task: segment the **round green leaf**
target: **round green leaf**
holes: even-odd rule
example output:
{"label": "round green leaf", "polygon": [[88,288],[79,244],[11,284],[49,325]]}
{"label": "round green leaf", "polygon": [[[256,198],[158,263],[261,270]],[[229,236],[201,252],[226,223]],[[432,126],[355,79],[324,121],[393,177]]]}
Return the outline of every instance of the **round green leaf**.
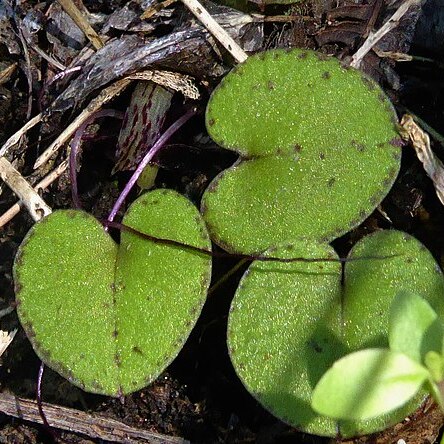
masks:
{"label": "round green leaf", "polygon": [[416,395],[420,388],[429,377],[427,369],[404,354],[384,349],[366,349],[348,355],[334,363],[332,367],[325,373],[316,386],[312,398],[312,407],[320,414],[337,419],[352,420],[365,420],[388,413],[405,404]]}
{"label": "round green leaf", "polygon": [[[62,210],[53,213],[31,229],[20,247],[15,261],[14,272],[19,318],[37,354],[45,363],[75,384],[88,391],[116,396],[138,390],[153,381],[177,355],[199,316],[210,280],[210,256],[183,247],[150,241],[128,232],[123,232],[120,247],[115,244],[96,219],[82,211]],[[196,208],[185,198],[172,191],[156,190],[142,196],[132,204],[125,217],[123,223],[152,236],[174,240],[201,248],[210,249],[210,243],[205,227]]]}
{"label": "round green leaf", "polygon": [[[232,304],[228,326],[228,344],[234,368],[245,386],[269,411],[286,422],[309,433],[334,437],[338,433],[345,437],[374,432],[401,420],[418,406],[416,401],[389,414],[369,421],[333,421],[316,413],[311,407],[312,392],[321,377],[336,360],[350,352],[369,347],[388,347],[388,314],[395,295],[403,288],[413,290],[429,301],[440,317],[444,319],[444,281],[438,266],[429,252],[415,239],[399,231],[381,231],[362,239],[353,249],[345,266],[345,283],[341,285],[341,267],[339,262],[253,262],[242,279]],[[301,240],[290,247],[281,247],[266,254],[273,257],[336,258],[335,253],[329,246]]]}
{"label": "round green leaf", "polygon": [[237,151],[242,159],[230,169],[220,174],[210,185],[203,198],[202,210],[213,240],[230,251],[256,254],[272,245],[303,236],[317,240],[330,241],[355,227],[370,214],[388,192],[399,170],[400,148],[394,145],[398,137],[394,127],[395,115],[391,105],[377,84],[358,71],[344,68],[339,61],[314,52],[294,49],[290,51],[278,50],[261,53],[251,57],[225,77],[210,98],[206,114],[207,129],[212,138],[223,147]]}

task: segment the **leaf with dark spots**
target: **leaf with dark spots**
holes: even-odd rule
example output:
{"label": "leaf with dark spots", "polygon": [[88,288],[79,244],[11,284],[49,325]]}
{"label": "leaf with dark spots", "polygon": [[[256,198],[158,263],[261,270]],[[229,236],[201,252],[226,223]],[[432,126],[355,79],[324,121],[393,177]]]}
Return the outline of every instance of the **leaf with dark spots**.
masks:
{"label": "leaf with dark spots", "polygon": [[[392,155],[400,149],[387,143],[398,136],[393,120],[395,116],[394,110],[378,85],[355,69],[345,70],[338,60],[313,51],[292,49],[290,51],[274,50],[251,56],[242,65],[244,75],[240,76],[235,71],[227,75],[213,92],[206,113],[207,130],[210,136],[226,148],[240,155],[239,161],[213,179],[203,196],[201,208],[213,240],[220,246],[231,252],[256,253],[278,243],[304,237],[315,240],[324,239],[330,241],[362,222],[388,192],[395,179],[400,166],[399,157]],[[272,90],[266,87],[270,81],[274,84]]]}
{"label": "leaf with dark spots", "polygon": [[[444,281],[442,272],[436,273],[437,265],[432,255],[415,239],[398,230],[377,232],[360,240],[349,254],[344,273],[339,263],[308,264],[296,263],[289,264],[253,262],[242,278],[230,309],[228,324],[228,348],[235,371],[248,391],[273,414],[291,425],[311,434],[335,437],[339,433],[344,437],[372,433],[400,421],[417,407],[422,397],[391,413],[368,421],[333,421],[314,412],[310,405],[313,389],[324,373],[337,359],[353,351],[369,347],[388,347],[388,332],[390,305],[400,290],[404,289],[416,292],[429,302],[442,320],[444,316]],[[284,244],[280,244],[277,250],[264,253],[276,257],[328,257],[337,253],[328,245],[305,240],[294,243],[296,251],[287,252]],[[406,257],[415,257],[414,261],[406,262]]]}
{"label": "leaf with dark spots", "polygon": [[[49,366],[84,390],[114,396],[140,389],[154,380],[177,355],[200,314],[209,284],[211,271],[211,253],[204,255],[172,245],[159,244],[126,231],[121,233],[121,243],[118,247],[98,221],[86,213],[60,210],[54,212],[31,229],[19,250],[22,260],[14,263],[14,277],[17,289],[18,315],[32,345],[39,357]],[[170,239],[208,251],[211,245],[198,211],[186,198],[170,190],[157,190],[143,195],[132,204],[124,219],[125,224],[141,232],[150,233],[157,238]]]}

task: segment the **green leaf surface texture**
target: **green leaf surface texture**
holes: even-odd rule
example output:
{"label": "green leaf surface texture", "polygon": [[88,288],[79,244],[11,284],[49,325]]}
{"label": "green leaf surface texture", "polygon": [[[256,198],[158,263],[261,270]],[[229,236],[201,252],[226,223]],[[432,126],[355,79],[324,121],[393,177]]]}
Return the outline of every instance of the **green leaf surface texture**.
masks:
{"label": "green leaf surface texture", "polygon": [[424,363],[427,368],[430,372],[433,380],[438,383],[444,380],[444,359],[443,355],[432,350],[432,351],[427,352],[424,358]]}
{"label": "green leaf surface texture", "polygon": [[364,349],[348,355],[337,361],[322,377],[313,393],[312,405],[316,411],[326,416],[338,419],[365,420],[387,413],[403,405],[416,395],[429,376],[427,369],[404,354],[386,349]]}
{"label": "green leaf surface texture", "polygon": [[[211,257],[182,247],[150,241],[128,232],[122,233],[120,246],[116,245],[97,220],[83,211],[73,210],[61,210],[53,213],[32,228],[21,245],[14,264],[14,275],[19,318],[37,354],[45,363],[75,384],[87,391],[114,396],[130,393],[151,383],[177,355],[198,318],[205,299],[211,272]],[[152,236],[174,240],[205,249],[210,249],[209,237],[197,209],[185,198],[170,190],[157,190],[140,196],[129,208],[123,223]]]}
{"label": "green leaf surface texture", "polygon": [[[349,255],[350,261],[345,264],[345,281],[341,286],[341,264],[337,262],[253,262],[242,279],[232,303],[228,325],[228,345],[234,368],[245,386],[270,412],[291,425],[309,433],[328,436],[342,435],[346,437],[375,432],[399,421],[418,406],[418,400],[390,414],[367,421],[333,421],[315,413],[310,406],[312,391],[321,377],[336,360],[351,352],[364,348],[388,348],[388,323],[390,306],[397,293],[404,288],[414,291],[426,299],[442,319],[444,318],[444,281],[439,268],[430,253],[413,237],[398,231],[380,231],[366,237],[357,243]],[[309,241],[300,241],[292,245],[270,250],[267,255],[275,257],[298,258],[338,258],[330,246]]]}
{"label": "green leaf surface texture", "polygon": [[389,329],[389,346],[391,350],[400,352],[405,354],[418,363],[424,363],[425,356],[430,352],[441,353],[443,342],[443,328],[442,323],[437,314],[427,302],[423,298],[416,294],[408,291],[402,291],[396,296],[390,310]]}
{"label": "green leaf surface texture", "polygon": [[202,210],[213,240],[231,252],[257,253],[273,245],[303,236],[317,240],[331,241],[356,226],[368,216],[388,192],[398,173],[400,161],[400,148],[396,146],[399,137],[395,129],[396,116],[390,103],[378,85],[358,71],[343,67],[338,60],[312,51],[294,49],[290,51],[274,50],[252,56],[226,76],[214,91],[207,106],[206,123],[209,134],[217,143],[240,154],[240,161],[214,179],[203,197]]}

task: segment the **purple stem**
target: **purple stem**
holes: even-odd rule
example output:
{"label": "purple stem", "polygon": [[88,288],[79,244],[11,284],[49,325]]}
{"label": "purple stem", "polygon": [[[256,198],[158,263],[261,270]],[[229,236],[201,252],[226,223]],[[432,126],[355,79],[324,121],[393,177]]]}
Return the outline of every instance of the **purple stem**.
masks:
{"label": "purple stem", "polygon": [[100,111],[99,111],[89,117],[76,131],[71,143],[71,148],[69,158],[71,187],[72,199],[74,208],[79,209],[81,208],[81,204],[78,193],[77,174],[77,159],[81,140],[88,125],[89,125],[96,119],[102,117],[113,117],[123,119],[123,114],[122,112],[110,109],[105,109]]}
{"label": "purple stem", "polygon": [[45,414],[43,409],[42,400],[42,395],[41,391],[43,376],[45,365],[42,361],[39,368],[37,383],[37,388],[36,393],[38,410],[43,423],[44,427],[52,438],[53,442],[58,442],[58,437],[55,431],[51,427],[48,422]]}
{"label": "purple stem", "polygon": [[[193,116],[197,113],[196,107],[189,110],[175,122],[163,133],[144,157],[136,169],[121,193],[113,207],[108,217],[108,221],[112,222],[123,203],[145,168],[153,158],[162,148],[171,136]],[[107,227],[104,228],[107,232]]]}

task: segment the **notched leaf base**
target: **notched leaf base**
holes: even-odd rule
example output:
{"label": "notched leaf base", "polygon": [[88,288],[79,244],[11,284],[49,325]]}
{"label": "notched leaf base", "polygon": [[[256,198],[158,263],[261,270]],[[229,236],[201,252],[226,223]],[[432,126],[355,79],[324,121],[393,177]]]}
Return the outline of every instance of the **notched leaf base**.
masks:
{"label": "notched leaf base", "polygon": [[[96,219],[84,212],[71,210],[56,211],[31,229],[20,248],[14,267],[19,317],[37,354],[48,365],[75,384],[87,391],[115,396],[132,392],[150,384],[178,354],[195,323],[205,300],[211,272],[211,257],[175,246],[148,241],[128,232],[122,232],[120,247],[115,244]],[[141,197],[132,204],[122,223],[155,237],[171,239],[208,250],[212,247],[205,227],[196,208],[185,198],[172,191],[156,190]]]}
{"label": "notched leaf base", "polygon": [[400,148],[391,143],[398,138],[395,126],[396,117],[392,106],[378,85],[358,71],[344,68],[338,60],[312,51],[294,49],[289,51],[277,50],[256,54],[226,76],[212,94],[206,112],[206,123],[209,134],[220,145],[239,153],[242,161],[218,176],[203,196],[202,211],[213,239],[221,246],[229,251],[251,254],[263,251],[270,246],[302,237],[328,242],[344,234],[361,223],[383,199],[391,187],[398,173],[400,162]]}
{"label": "notched leaf base", "polygon": [[[319,379],[336,360],[350,352],[364,348],[387,347],[389,310],[395,295],[404,288],[418,293],[431,304],[440,317],[444,319],[444,280],[440,270],[430,253],[413,237],[398,231],[382,231],[366,237],[354,247],[345,266],[345,282],[342,287],[340,262],[290,263],[254,261],[242,279],[232,304],[228,326],[228,344],[234,368],[245,386],[268,410],[287,423],[306,432],[318,435],[348,437],[375,432],[400,421],[417,407],[418,399],[390,414],[368,421],[342,421],[338,423],[316,414],[310,406],[312,392]],[[281,257],[329,258],[337,256],[330,246],[311,242],[299,242],[290,249],[281,247],[269,254]]]}

